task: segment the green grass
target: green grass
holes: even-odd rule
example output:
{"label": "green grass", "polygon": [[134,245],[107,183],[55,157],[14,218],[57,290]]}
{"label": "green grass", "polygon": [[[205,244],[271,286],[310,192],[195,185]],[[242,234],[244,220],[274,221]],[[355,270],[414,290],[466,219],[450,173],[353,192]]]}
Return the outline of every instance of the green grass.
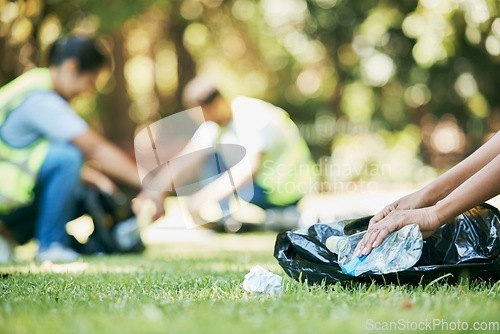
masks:
{"label": "green grass", "polygon": [[[468,331],[448,331],[460,333],[475,332],[472,327],[474,322],[498,322],[500,318],[500,284],[488,285],[455,286],[436,284],[429,286],[409,287],[364,285],[340,286],[309,286],[287,278],[272,256],[273,235],[256,236],[214,236],[214,246],[197,250],[192,247],[152,246],[143,256],[114,256],[85,258],[82,262],[68,266],[25,263],[0,266],[0,333],[7,333],[208,333],[369,333],[367,326],[373,325],[384,326],[383,320],[423,326],[425,321],[467,322]],[[259,264],[284,277],[284,294],[278,297],[269,298],[251,295],[243,290],[241,284],[246,273],[254,264]],[[242,250],[234,251],[228,244],[228,239],[233,248],[236,241]],[[260,240],[264,245],[255,251],[254,244]]]}

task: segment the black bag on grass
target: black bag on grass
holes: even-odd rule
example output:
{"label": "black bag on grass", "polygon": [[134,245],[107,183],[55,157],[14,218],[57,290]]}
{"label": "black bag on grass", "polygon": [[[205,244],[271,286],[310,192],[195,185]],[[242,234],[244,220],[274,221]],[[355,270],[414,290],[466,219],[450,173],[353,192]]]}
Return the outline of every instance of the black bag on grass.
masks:
{"label": "black bag on grass", "polygon": [[326,239],[333,235],[350,235],[367,229],[370,217],[348,220],[326,224],[317,224],[299,230],[280,233],[277,237],[274,253],[275,257],[287,274],[297,280],[306,281],[311,284],[318,284],[324,282],[331,284],[341,281],[368,282],[374,280],[379,283],[388,284],[425,284],[441,277],[451,284],[463,279],[495,282],[500,280],[500,214],[497,208],[487,204],[482,204],[456,217],[454,223],[442,226],[431,236],[425,239],[421,258],[413,267],[399,272],[380,275],[366,273],[356,277],[344,274],[337,261],[337,254],[331,253],[325,246]]}
{"label": "black bag on grass", "polygon": [[94,230],[88,239],[86,243],[82,244],[73,237],[70,238],[70,246],[78,252],[82,254],[101,254],[124,253],[140,253],[144,251],[145,247],[139,236],[136,242],[126,249],[123,249],[118,241],[114,232],[117,226],[133,216],[133,214],[128,199],[120,198],[126,195],[113,196],[103,192],[94,187],[82,187],[78,194],[77,216],[88,214],[93,220]]}

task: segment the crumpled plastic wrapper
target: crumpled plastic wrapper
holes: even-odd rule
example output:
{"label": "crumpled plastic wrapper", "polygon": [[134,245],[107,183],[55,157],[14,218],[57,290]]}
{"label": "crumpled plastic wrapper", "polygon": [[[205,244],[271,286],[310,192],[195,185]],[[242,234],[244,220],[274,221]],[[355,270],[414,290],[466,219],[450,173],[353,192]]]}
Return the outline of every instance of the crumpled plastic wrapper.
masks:
{"label": "crumpled plastic wrapper", "polygon": [[257,265],[252,267],[249,273],[245,275],[245,278],[243,284],[243,288],[247,291],[253,294],[261,294],[269,296],[274,296],[282,294],[282,277],[275,274],[260,266]]}

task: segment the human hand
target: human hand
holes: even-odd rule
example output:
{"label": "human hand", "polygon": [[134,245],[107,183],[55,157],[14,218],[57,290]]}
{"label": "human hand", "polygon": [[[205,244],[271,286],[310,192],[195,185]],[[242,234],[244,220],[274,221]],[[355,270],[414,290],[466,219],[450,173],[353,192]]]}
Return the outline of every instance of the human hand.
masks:
{"label": "human hand", "polygon": [[93,186],[97,188],[101,191],[109,195],[117,194],[118,189],[114,182],[107,176],[96,169],[89,166],[85,165],[82,169],[81,175],[82,181],[86,184]]}
{"label": "human hand", "polygon": [[187,207],[193,221],[196,225],[204,225],[206,222],[202,217],[200,214],[201,206],[204,202],[195,195],[193,195],[188,198],[187,205]]}
{"label": "human hand", "polygon": [[[164,202],[165,200],[166,194],[162,192],[146,190],[142,190],[137,197],[132,200],[132,209],[135,215],[139,217],[147,216],[152,221],[154,221],[161,217],[165,212]],[[152,209],[147,203],[151,203],[155,206]]]}
{"label": "human hand", "polygon": [[373,216],[370,220],[369,224],[369,228],[383,219],[391,212],[395,210],[410,210],[417,209],[425,207],[429,205],[427,197],[423,189],[403,197],[388,205],[378,213]]}
{"label": "human hand", "polygon": [[358,244],[354,252],[355,256],[360,256],[369,254],[373,248],[380,246],[385,238],[392,232],[398,230],[407,225],[414,224],[418,225],[424,238],[431,235],[443,224],[443,220],[439,215],[435,206],[424,208],[405,210],[396,209],[391,211],[383,218],[375,224],[371,225],[361,241]]}

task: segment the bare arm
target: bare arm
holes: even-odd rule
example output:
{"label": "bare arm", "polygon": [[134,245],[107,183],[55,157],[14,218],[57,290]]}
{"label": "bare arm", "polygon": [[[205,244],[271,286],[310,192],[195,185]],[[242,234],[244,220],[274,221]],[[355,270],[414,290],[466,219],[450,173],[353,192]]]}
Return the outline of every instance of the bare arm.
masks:
{"label": "bare arm", "polygon": [[[72,140],[73,144],[80,148],[88,159],[95,161],[96,167],[107,176],[118,179],[140,190],[142,186],[138,176],[138,172],[134,161],[123,152],[116,146],[94,131],[90,129],[83,134]],[[156,211],[151,218],[154,220],[158,218],[164,213],[164,207],[163,202],[166,195],[162,192],[150,191],[146,190],[142,190],[138,197],[132,204],[133,212],[138,215],[141,211],[145,199],[151,199],[154,203],[156,207]]]}
{"label": "bare arm", "polygon": [[500,130],[489,141],[464,160],[440,176],[430,184],[421,189],[416,192],[401,198],[387,206],[373,217],[370,221],[370,226],[377,223],[394,210],[408,210],[422,208],[434,205],[440,200],[444,198],[453,191],[460,185],[495,158],[500,152]]}
{"label": "bare arm", "polygon": [[94,131],[90,129],[83,134],[73,139],[73,144],[80,148],[87,158],[94,161],[101,172],[108,176],[115,178],[128,184],[129,185],[140,189],[141,185],[135,163],[123,152],[116,146]]}
{"label": "bare arm", "polygon": [[384,218],[377,223],[371,226],[356,249],[356,255],[366,255],[374,248],[379,246],[390,232],[398,230],[406,225],[417,224],[425,237],[432,235],[440,226],[444,224],[452,218],[497,195],[500,194],[500,184],[497,179],[500,175],[500,154],[497,154],[495,158],[475,174],[468,179],[442,200],[432,206],[418,209],[408,210],[395,210],[391,212]]}
{"label": "bare arm", "polygon": [[500,174],[500,153],[498,153],[495,158],[475,174],[468,179],[442,200],[435,205],[440,222],[444,222],[479,204],[492,198],[500,193],[500,184],[499,180]]}
{"label": "bare arm", "polygon": [[[231,195],[233,189],[227,187],[228,176],[228,172],[225,172],[218,178],[191,196],[190,201],[192,204],[199,203],[203,203],[208,200],[217,202]],[[243,185],[251,179],[250,175],[254,175],[258,172],[258,168],[262,159],[262,154],[258,154],[250,158],[251,170],[251,174],[245,173],[246,171],[238,165],[234,166],[231,170],[232,185],[237,188]],[[199,209],[198,205],[191,205],[191,208]]]}
{"label": "bare arm", "polygon": [[84,165],[82,169],[81,175],[83,182],[94,186],[98,188],[102,191],[108,194],[112,194],[116,192],[117,189],[115,184],[105,175],[96,169],[91,167],[88,165]]}
{"label": "bare arm", "polygon": [[430,184],[424,188],[424,191],[429,198],[429,205],[434,205],[440,200],[444,198],[473,175],[484,167],[494,159],[500,152],[500,131],[498,131],[490,140],[461,162],[443,174]]}

